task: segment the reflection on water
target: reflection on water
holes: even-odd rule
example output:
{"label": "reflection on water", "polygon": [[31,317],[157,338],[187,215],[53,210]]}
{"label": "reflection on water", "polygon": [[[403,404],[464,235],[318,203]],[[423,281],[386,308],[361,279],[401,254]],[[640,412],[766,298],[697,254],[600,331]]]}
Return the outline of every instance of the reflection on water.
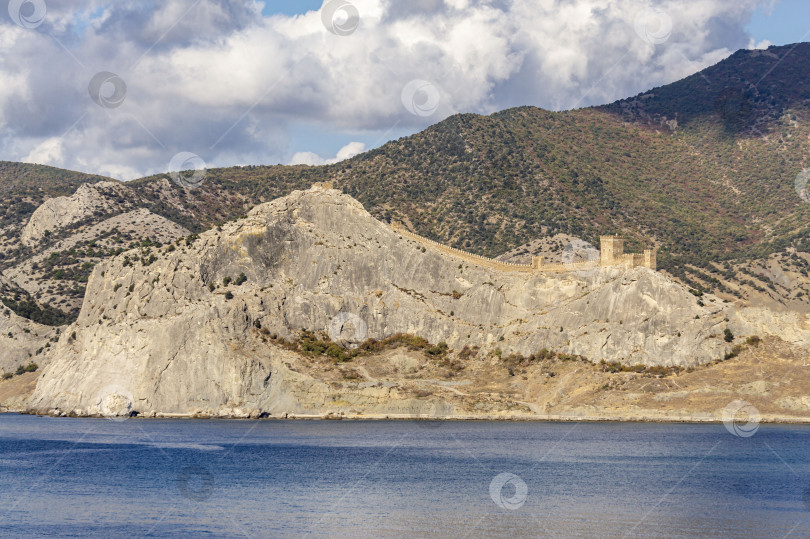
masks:
{"label": "reflection on water", "polygon": [[721,425],[570,423],[516,423],[450,422],[427,430],[416,422],[358,422],[192,421],[62,419],[0,414],[0,535],[81,535],[285,537],[301,536],[474,537],[485,535],[594,537],[801,536],[810,534],[810,510],[804,502],[810,481],[810,428],[762,426],[753,438],[734,437]]}

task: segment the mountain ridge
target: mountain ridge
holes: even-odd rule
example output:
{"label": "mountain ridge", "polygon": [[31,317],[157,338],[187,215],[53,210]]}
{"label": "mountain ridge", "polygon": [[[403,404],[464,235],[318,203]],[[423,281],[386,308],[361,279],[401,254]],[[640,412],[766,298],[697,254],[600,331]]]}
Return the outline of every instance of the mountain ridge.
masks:
{"label": "mountain ridge", "polygon": [[[731,396],[753,400],[768,417],[807,421],[809,382],[800,368],[810,343],[810,206],[796,184],[810,150],[810,73],[795,66],[810,62],[810,46],[739,52],[703,73],[608,106],[555,113],[524,106],[486,116],[462,114],[344,162],[320,167],[251,166],[209,170],[196,188],[179,185],[167,173],[122,184],[70,172],[62,185],[58,169],[25,166],[0,164],[11,175],[3,202],[0,236],[0,371],[13,377],[0,383],[5,406],[57,415],[161,415],[245,417],[290,414],[314,417],[566,417],[647,418],[678,417],[716,418]],[[603,234],[624,235],[629,252],[657,246],[660,271],[608,267],[559,273],[497,271],[504,264],[531,264],[532,257],[544,256],[553,264],[590,257]],[[480,265],[476,257],[459,258],[453,248],[500,260]]]}
{"label": "mountain ridge", "polygon": [[[0,186],[10,193],[0,205],[4,228],[0,240],[0,269],[9,281],[0,292],[6,306],[33,302],[54,315],[40,319],[73,319],[91,266],[126,249],[138,248],[142,258],[152,242],[163,243],[187,232],[199,233],[245,214],[254,206],[327,180],[357,199],[378,219],[403,223],[412,231],[453,247],[492,257],[509,252],[526,257],[536,239],[560,234],[596,245],[601,234],[617,233],[627,237],[629,250],[658,246],[660,268],[695,290],[712,291],[732,301],[763,302],[776,309],[807,309],[810,285],[807,280],[810,207],[795,193],[794,178],[807,164],[810,111],[806,102],[810,76],[796,67],[810,61],[810,43],[757,51],[740,51],[706,70],[675,83],[608,105],[555,113],[532,107],[518,107],[489,115],[457,114],[415,135],[396,140],[344,162],[320,167],[251,166],[209,170],[198,189],[184,189],[164,174],[118,184],[120,193],[106,197],[105,211],[84,213],[84,219],[53,231],[33,247],[22,244],[23,227],[46,199],[71,196],[82,183],[110,180],[37,165],[0,163]],[[150,221],[150,226],[127,226],[127,231],[100,224],[140,208],[148,212],[135,219]],[[718,97],[763,81],[758,93],[741,93],[742,107],[718,101]],[[22,276],[58,289],[48,300],[33,296]],[[62,244],[53,260],[34,268],[31,261]],[[743,111],[744,129],[728,129],[733,111]],[[99,229],[98,238],[71,240],[87,227]],[[160,219],[170,220],[178,226],[161,226]],[[746,130],[752,117],[757,131]],[[561,245],[551,255],[561,256]]]}

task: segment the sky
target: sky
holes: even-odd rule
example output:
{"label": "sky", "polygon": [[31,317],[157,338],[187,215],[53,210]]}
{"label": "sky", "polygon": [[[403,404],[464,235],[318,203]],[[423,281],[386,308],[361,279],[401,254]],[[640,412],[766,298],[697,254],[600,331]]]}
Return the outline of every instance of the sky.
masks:
{"label": "sky", "polygon": [[561,110],[611,102],[684,77],[717,62],[741,48],[757,48],[810,40],[810,3],[806,0],[109,0],[0,0],[0,160],[32,162],[109,176],[123,180],[179,169],[257,164],[319,164],[335,162],[421,130],[453,114],[464,112],[487,114],[522,104]]}

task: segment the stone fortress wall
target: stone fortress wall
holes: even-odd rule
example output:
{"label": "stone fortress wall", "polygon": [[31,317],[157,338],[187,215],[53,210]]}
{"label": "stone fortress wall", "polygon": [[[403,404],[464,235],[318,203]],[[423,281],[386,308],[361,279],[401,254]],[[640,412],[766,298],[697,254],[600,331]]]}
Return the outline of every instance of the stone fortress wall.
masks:
{"label": "stone fortress wall", "polygon": [[600,266],[614,266],[618,265],[622,266],[631,267],[643,266],[653,270],[657,270],[657,253],[655,249],[647,249],[641,254],[624,253],[624,238],[617,236],[600,236]]}
{"label": "stone fortress wall", "polygon": [[391,227],[397,232],[424,245],[444,253],[480,266],[501,271],[522,272],[538,272],[561,273],[594,268],[601,266],[623,266],[629,268],[640,266],[646,267],[652,270],[657,270],[657,255],[655,249],[647,249],[642,254],[624,253],[624,239],[617,236],[601,236],[600,241],[600,261],[593,260],[573,262],[558,264],[546,264],[543,257],[532,257],[532,264],[521,264],[505,262],[470,253],[442,244],[409,231],[397,223],[392,223]]}

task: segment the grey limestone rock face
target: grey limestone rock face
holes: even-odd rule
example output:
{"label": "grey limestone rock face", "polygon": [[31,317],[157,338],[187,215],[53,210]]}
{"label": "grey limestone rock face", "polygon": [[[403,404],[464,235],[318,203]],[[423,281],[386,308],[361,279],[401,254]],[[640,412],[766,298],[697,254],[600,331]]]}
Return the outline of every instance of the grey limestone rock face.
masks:
{"label": "grey limestone rock face", "polygon": [[[123,255],[97,266],[91,276],[79,319],[61,337],[50,353],[52,360],[40,380],[30,402],[31,410],[105,415],[108,408],[128,409],[122,401],[141,413],[164,413],[250,416],[262,412],[321,410],[337,390],[294,370],[295,354],[256,340],[256,326],[290,339],[300,330],[329,331],[336,319],[352,324],[356,340],[411,333],[459,351],[465,345],[528,355],[543,349],[628,364],[692,366],[721,358],[728,348],[722,336],[731,307],[707,296],[700,307],[693,295],[663,274],[643,268],[597,268],[562,274],[511,272],[481,267],[418,243],[371,217],[357,201],[335,190],[313,187],[256,207],[245,218],[204,233],[189,245],[183,243],[148,266],[125,264]],[[387,388],[370,387],[341,397],[363,409],[381,409],[394,398]],[[225,278],[236,279],[244,273],[245,283],[224,285]]]}
{"label": "grey limestone rock face", "polygon": [[49,355],[36,355],[37,351],[44,348],[50,340],[56,336],[57,328],[42,325],[18,316],[12,312],[5,314],[6,309],[0,307],[0,374],[8,372],[14,372],[18,366],[35,362],[41,367],[49,361]]}
{"label": "grey limestone rock face", "polygon": [[95,212],[107,210],[113,207],[117,203],[112,199],[113,195],[126,192],[126,188],[117,183],[107,181],[94,184],[82,184],[73,195],[69,196],[52,198],[44,202],[32,215],[21,234],[21,241],[27,245],[35,245],[47,231],[56,231],[79,221],[91,215]]}

